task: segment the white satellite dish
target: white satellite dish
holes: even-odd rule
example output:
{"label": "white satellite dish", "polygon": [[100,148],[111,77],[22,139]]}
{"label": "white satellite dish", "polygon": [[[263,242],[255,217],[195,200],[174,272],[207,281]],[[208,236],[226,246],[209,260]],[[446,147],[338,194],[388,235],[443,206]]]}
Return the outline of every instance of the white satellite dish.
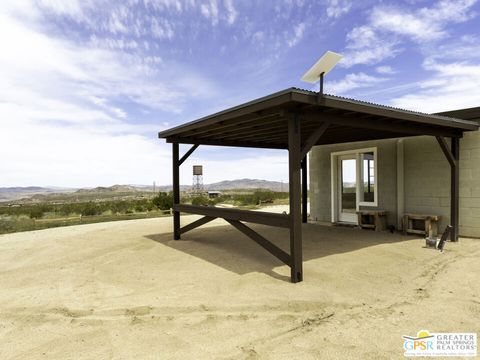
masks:
{"label": "white satellite dish", "polygon": [[314,83],[318,81],[334,67],[340,60],[342,56],[338,54],[331,51],[327,51],[301,78],[302,81],[310,83]]}

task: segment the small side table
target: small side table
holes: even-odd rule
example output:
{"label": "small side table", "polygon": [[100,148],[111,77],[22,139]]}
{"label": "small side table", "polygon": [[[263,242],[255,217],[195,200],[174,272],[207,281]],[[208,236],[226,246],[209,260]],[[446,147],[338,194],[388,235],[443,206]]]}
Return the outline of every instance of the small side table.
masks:
{"label": "small side table", "polygon": [[[438,223],[442,217],[437,215],[423,214],[404,214],[403,221],[403,231],[406,236],[407,233],[414,234],[420,234],[430,238],[436,237],[438,232]],[[415,228],[414,223],[419,221],[425,224],[423,229]]]}
{"label": "small side table", "polygon": [[388,211],[380,210],[360,210],[356,212],[358,217],[358,226],[364,229],[373,229],[376,231],[383,231],[387,229],[387,220],[386,216]]}

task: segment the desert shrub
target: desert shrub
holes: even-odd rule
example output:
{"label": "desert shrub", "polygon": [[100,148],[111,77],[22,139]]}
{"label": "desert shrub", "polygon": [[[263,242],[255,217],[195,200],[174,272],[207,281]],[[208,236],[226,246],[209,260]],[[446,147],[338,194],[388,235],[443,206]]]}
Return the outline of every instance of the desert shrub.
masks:
{"label": "desert shrub", "polygon": [[153,206],[152,202],[148,201],[145,205],[146,210],[148,211],[152,211],[154,208],[154,204]]}
{"label": "desert shrub", "polygon": [[38,206],[39,207],[33,207],[29,209],[29,213],[28,214],[31,219],[39,219],[43,217],[44,216],[44,212],[43,208]]}
{"label": "desert shrub", "polygon": [[81,211],[81,215],[84,216],[92,216],[101,214],[101,210],[97,208],[97,206],[93,203],[85,203]]}
{"label": "desert shrub", "polygon": [[257,205],[263,202],[267,202],[272,201],[276,199],[281,199],[288,198],[288,192],[276,192],[269,190],[256,190],[252,193],[246,194],[233,194],[231,198],[237,203],[240,203],[240,205]]}
{"label": "desert shrub", "polygon": [[144,212],[146,209],[145,205],[141,204],[142,203],[137,203],[135,206],[135,212]]}
{"label": "desert shrub", "polygon": [[193,198],[192,199],[192,205],[200,206],[204,206],[209,205],[209,200],[207,197],[200,195],[201,196],[197,196]]}
{"label": "desert shrub", "polygon": [[56,209],[56,213],[57,212],[62,215],[67,216],[71,214],[78,213],[80,212],[77,205],[68,203],[67,204],[63,204]]}
{"label": "desert shrub", "polygon": [[167,210],[173,207],[173,194],[171,193],[160,192],[159,194],[152,199],[152,202],[153,206],[161,210]]}

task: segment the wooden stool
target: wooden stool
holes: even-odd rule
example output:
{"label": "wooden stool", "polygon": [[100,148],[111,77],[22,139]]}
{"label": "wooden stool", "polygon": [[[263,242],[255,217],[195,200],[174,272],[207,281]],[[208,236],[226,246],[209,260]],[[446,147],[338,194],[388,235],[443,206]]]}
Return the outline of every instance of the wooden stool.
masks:
{"label": "wooden stool", "polygon": [[[356,212],[358,217],[358,226],[362,228],[371,228],[377,231],[381,231],[386,230],[387,226],[387,220],[386,216],[388,211],[380,210],[360,210]],[[373,217],[373,223],[371,220]]]}
{"label": "wooden stool", "polygon": [[[416,234],[420,234],[430,237],[428,238],[436,237],[438,232],[438,223],[442,216],[435,215],[421,214],[404,214],[403,221],[403,230],[404,234],[411,233]],[[414,228],[413,223],[414,225],[415,220],[418,220],[424,223],[424,229],[418,229]]]}

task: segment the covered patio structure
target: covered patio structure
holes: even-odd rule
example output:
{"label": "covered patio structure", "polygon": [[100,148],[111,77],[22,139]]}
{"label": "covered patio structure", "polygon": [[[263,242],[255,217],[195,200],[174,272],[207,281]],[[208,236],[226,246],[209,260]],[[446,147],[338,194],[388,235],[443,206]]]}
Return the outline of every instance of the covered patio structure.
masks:
{"label": "covered patio structure", "polygon": [[[291,268],[291,282],[303,281],[302,261],[302,222],[307,222],[307,165],[306,156],[312,146],[320,145],[425,135],[435,137],[451,167],[451,224],[453,228],[451,240],[458,241],[459,208],[459,140],[465,131],[478,130],[478,123],[443,116],[420,113],[293,88],[284,90],[159,133],[159,137],[172,144],[173,154],[173,219],[174,239],[179,240],[181,235],[216,218],[222,218],[253,240]],[[179,167],[200,145],[279,149],[288,150],[289,178],[289,215],[180,204]],[[245,222],[288,228],[290,235],[290,252],[286,252],[247,226]],[[180,212],[202,215],[201,219],[181,228],[180,221]],[[192,144],[191,148],[180,158],[179,144]]]}

